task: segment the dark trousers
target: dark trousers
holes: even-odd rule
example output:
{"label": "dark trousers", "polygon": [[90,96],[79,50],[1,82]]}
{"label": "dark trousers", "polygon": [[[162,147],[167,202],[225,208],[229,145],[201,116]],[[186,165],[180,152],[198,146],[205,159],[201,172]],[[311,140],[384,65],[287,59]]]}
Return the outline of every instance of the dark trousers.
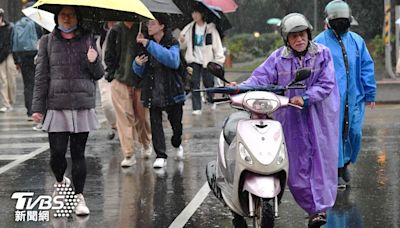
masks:
{"label": "dark trousers", "polygon": [[167,112],[168,119],[172,127],[173,135],[171,139],[171,143],[173,147],[177,148],[181,145],[182,135],[182,121],[183,111],[182,104],[175,104],[177,105],[168,106],[164,108],[155,107],[151,107],[150,110],[151,129],[152,135],[152,141],[154,149],[158,158],[167,158],[165,138],[162,121],[162,112],[165,111]]}
{"label": "dark trousers", "polygon": [[[192,63],[191,66],[193,69],[192,80],[193,86],[192,90],[200,89],[200,81],[201,79],[205,88],[209,88],[214,86],[214,76],[207,71],[207,69],[202,67],[202,65],[196,63]],[[201,100],[201,96],[200,92],[192,92],[192,109],[195,110],[201,110],[202,106]],[[213,94],[207,93],[207,101],[211,103],[212,103]]]}
{"label": "dark trousers", "polygon": [[24,94],[25,106],[27,110],[27,115],[30,116],[32,115],[32,104],[34,85],[35,69],[34,58],[36,54],[35,52],[31,52],[27,53],[23,53],[19,54],[19,58],[21,62],[21,71],[23,80],[24,88]]}
{"label": "dark trousers", "polygon": [[79,133],[59,132],[53,133],[48,133],[50,148],[50,165],[53,172],[55,176],[57,181],[60,182],[63,180],[64,174],[67,167],[67,161],[65,156],[67,151],[68,141],[70,142],[70,150],[72,162],[72,179],[76,194],[82,193],[84,187],[86,176],[85,148],[88,136],[88,132]]}

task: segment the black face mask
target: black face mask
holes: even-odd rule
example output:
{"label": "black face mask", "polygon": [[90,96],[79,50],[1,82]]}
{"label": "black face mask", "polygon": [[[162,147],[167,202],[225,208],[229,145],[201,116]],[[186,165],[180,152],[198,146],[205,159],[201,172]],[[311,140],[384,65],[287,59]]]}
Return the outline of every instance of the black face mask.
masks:
{"label": "black face mask", "polygon": [[329,20],[329,24],[331,28],[337,32],[339,34],[341,34],[347,32],[350,26],[350,20],[346,18],[337,18],[339,19],[335,19]]}

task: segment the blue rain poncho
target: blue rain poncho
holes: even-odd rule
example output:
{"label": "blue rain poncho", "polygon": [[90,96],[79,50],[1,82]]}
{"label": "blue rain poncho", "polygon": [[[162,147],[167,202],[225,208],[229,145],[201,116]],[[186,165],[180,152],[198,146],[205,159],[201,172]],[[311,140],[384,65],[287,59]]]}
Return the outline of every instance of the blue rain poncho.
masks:
{"label": "blue rain poncho", "polygon": [[376,93],[376,82],[374,76],[374,64],[363,39],[357,34],[353,32],[347,32],[341,35],[348,56],[349,66],[349,79],[348,92],[349,114],[349,128],[347,140],[343,140],[343,127],[346,98],[346,87],[347,82],[346,75],[346,70],[343,58],[342,50],[336,37],[331,29],[327,29],[315,38],[315,42],[320,43],[326,46],[330,49],[333,59],[337,82],[339,87],[340,99],[339,142],[339,152],[338,167],[340,168],[349,162],[355,163],[361,147],[362,128],[365,110],[365,102],[374,102]]}

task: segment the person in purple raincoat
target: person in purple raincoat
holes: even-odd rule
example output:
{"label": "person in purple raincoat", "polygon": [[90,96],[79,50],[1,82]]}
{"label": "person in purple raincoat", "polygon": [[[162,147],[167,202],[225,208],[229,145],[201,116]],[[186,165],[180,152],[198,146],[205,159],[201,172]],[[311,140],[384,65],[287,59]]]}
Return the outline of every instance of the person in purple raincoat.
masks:
{"label": "person in purple raincoat", "polygon": [[304,15],[292,13],[284,17],[281,22],[281,34],[285,45],[274,52],[252,73],[251,77],[240,85],[265,85],[269,84],[286,85],[295,78],[295,71],[304,67],[311,68],[311,76],[304,81],[306,89],[289,90],[284,94],[290,98],[291,103],[303,106],[302,110],[288,107],[275,112],[275,118],[282,123],[289,155],[289,172],[288,185],[296,201],[309,215],[308,227],[319,227],[326,223],[326,210],[333,207],[336,198],[337,184],[337,165],[338,156],[337,149],[338,145],[339,95],[335,79],[334,67],[330,51],[324,46],[311,42],[311,31],[312,27]]}

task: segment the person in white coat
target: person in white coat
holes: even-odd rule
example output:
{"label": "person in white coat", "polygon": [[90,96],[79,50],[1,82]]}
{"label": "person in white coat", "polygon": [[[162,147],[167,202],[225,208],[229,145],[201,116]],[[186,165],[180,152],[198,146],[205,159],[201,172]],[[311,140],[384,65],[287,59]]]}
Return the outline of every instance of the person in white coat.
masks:
{"label": "person in white coat", "polygon": [[[192,13],[193,21],[190,23],[181,31],[179,40],[181,49],[185,50],[185,54],[184,56],[186,61],[193,69],[192,81],[192,103],[193,115],[201,115],[202,105],[200,92],[193,92],[195,90],[200,88],[200,81],[201,79],[205,88],[214,87],[214,78],[206,69],[208,62],[214,62],[223,65],[225,58],[221,39],[214,23],[207,23],[204,17],[205,13],[203,8],[199,7],[195,7]],[[207,101],[212,103],[212,94],[207,94]],[[212,107],[215,107],[214,103]]]}
{"label": "person in white coat", "polygon": [[[114,139],[117,130],[116,123],[116,116],[114,108],[112,101],[111,92],[111,84],[103,76],[98,82],[99,87],[100,91],[101,105],[108,123],[111,128],[106,137],[110,140]],[[107,45],[107,41],[110,31],[112,27],[115,23],[114,21],[108,21],[104,23],[103,31],[96,41],[96,46],[100,53],[100,57],[102,58],[102,63],[105,68],[106,66],[104,60],[105,52]]]}

